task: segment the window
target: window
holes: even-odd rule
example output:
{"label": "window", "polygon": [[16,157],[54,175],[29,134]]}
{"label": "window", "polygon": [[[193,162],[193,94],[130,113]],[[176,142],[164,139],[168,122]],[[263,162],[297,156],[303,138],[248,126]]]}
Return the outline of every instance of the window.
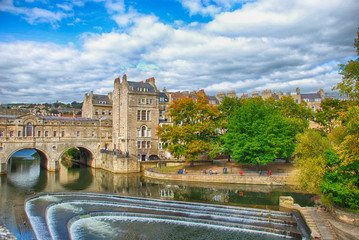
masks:
{"label": "window", "polygon": [[138,104],[141,104],[141,98],[138,98]]}
{"label": "window", "polygon": [[160,141],[159,145],[159,149],[162,149],[162,143]]}
{"label": "window", "polygon": [[95,131],[92,131],[92,134],[91,134],[93,138],[95,135]]}
{"label": "window", "polygon": [[137,137],[141,137],[141,129],[137,129]]}
{"label": "window", "polygon": [[45,137],[48,137],[49,132],[47,131],[45,131]]}
{"label": "window", "polygon": [[137,148],[140,149],[141,147],[141,141],[137,141]]}
{"label": "window", "polygon": [[77,137],[81,136],[80,135],[80,131],[77,131]]}
{"label": "window", "polygon": [[144,98],[142,98],[141,101],[142,104],[145,104],[146,103],[146,99]]}
{"label": "window", "polygon": [[55,130],[53,133],[54,138],[55,136],[56,138],[57,133]]}
{"label": "window", "polygon": [[147,141],[147,148],[150,149],[151,147],[151,142],[149,141]]}
{"label": "window", "polygon": [[10,131],[10,137],[14,137],[14,131]]}
{"label": "window", "polygon": [[1,129],[0,131],[0,137],[3,137],[4,135],[4,133]]}
{"label": "window", "polygon": [[27,123],[26,130],[26,136],[31,137],[32,135],[33,128],[31,123]]}
{"label": "window", "polygon": [[95,115],[98,115],[99,113],[98,109],[95,110]]}
{"label": "window", "polygon": [[18,137],[21,137],[21,131],[18,131]]}
{"label": "window", "polygon": [[146,120],[146,110],[142,110],[142,113],[141,120],[144,121]]}
{"label": "window", "polygon": [[62,131],[61,136],[64,137],[65,135],[65,131]]}
{"label": "window", "polygon": [[147,131],[147,137],[151,137],[151,130],[149,128]]}
{"label": "window", "polygon": [[108,137],[109,135],[109,133],[107,132],[105,132],[105,136]]}
{"label": "window", "polygon": [[151,111],[147,110],[149,111],[143,110],[138,110],[137,113],[137,120],[140,121],[150,121],[151,119]]}
{"label": "window", "polygon": [[112,111],[110,109],[108,114],[111,115],[112,115]]}
{"label": "window", "polygon": [[145,149],[146,147],[146,141],[142,141],[142,148]]}
{"label": "window", "polygon": [[141,131],[141,135],[142,137],[146,137],[146,126],[142,126]]}

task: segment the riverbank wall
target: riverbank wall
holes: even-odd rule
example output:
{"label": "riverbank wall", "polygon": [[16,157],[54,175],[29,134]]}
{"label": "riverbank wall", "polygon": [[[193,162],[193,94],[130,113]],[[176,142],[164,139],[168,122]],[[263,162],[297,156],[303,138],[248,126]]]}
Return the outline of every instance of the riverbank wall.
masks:
{"label": "riverbank wall", "polygon": [[285,185],[285,182],[281,182],[285,179],[284,175],[281,179],[282,181],[278,180],[275,176],[253,176],[255,175],[250,176],[235,174],[211,174],[213,175],[207,174],[177,174],[159,173],[152,169],[148,169],[144,171],[144,177],[159,179],[163,180],[180,181],[203,182],[226,183],[248,184],[265,185]]}
{"label": "riverbank wall", "polygon": [[101,158],[96,162],[96,166],[92,167],[103,169],[110,172],[115,173],[139,173],[140,171],[141,165],[139,161],[130,156],[129,157],[110,154],[101,154],[100,156]]}

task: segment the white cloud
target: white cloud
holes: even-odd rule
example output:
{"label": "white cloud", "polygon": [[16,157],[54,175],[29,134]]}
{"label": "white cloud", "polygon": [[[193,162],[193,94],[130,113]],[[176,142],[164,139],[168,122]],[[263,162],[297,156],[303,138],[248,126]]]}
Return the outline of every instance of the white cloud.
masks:
{"label": "white cloud", "polygon": [[[290,1],[262,0],[260,1],[247,3],[240,9],[215,15],[212,22],[206,24],[190,23],[186,26],[183,21],[173,26],[163,23],[156,16],[137,13],[134,9],[123,10],[122,1],[112,6],[113,18],[122,27],[109,33],[86,33],[82,35],[83,43],[78,50],[71,44],[64,46],[48,43],[24,42],[0,43],[0,103],[13,102],[49,102],[57,100],[67,102],[83,100],[83,95],[91,90],[104,94],[113,90],[113,80],[125,72],[129,80],[140,81],[154,76],[159,89],[165,87],[169,90],[193,90],[204,89],[211,94],[221,91],[236,90],[239,95],[269,89],[276,91],[292,91],[299,86],[303,92],[315,92],[320,88],[329,91],[334,84],[341,79],[337,73],[338,65],[354,55],[353,40],[356,36],[359,19],[359,2],[348,0],[343,4],[336,0],[327,0],[325,6],[321,6],[315,1]],[[216,0],[221,9],[228,8],[239,2]]]}
{"label": "white cloud", "polygon": [[30,24],[35,24],[45,22],[51,23],[54,27],[56,27],[58,22],[59,22],[63,19],[73,15],[70,13],[65,13],[61,11],[58,11],[54,12],[36,7],[31,8],[19,7],[15,6],[13,0],[3,0],[0,4],[0,11],[7,12],[17,15],[19,15],[26,19]]}
{"label": "white cloud", "polygon": [[245,3],[256,1],[254,0],[215,0],[211,1],[207,0],[178,0],[182,5],[184,8],[188,10],[190,15],[214,16],[219,13],[225,11],[230,11],[234,6],[238,5],[247,4]]}

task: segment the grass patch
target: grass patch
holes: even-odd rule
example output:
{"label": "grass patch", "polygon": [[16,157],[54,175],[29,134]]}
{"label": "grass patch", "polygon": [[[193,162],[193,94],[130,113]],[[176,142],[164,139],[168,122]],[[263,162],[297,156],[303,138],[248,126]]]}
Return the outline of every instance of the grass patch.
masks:
{"label": "grass patch", "polygon": [[181,169],[184,167],[182,166],[168,166],[170,167],[165,167],[156,169],[157,172],[164,173],[177,173],[179,169]]}

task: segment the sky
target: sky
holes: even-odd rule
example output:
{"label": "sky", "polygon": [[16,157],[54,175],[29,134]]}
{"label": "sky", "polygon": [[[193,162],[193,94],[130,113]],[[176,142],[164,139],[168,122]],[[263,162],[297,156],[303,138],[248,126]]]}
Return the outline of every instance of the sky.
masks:
{"label": "sky", "polygon": [[359,0],[137,0],[80,0],[64,1],[42,0],[0,0],[0,104],[13,103],[52,103],[58,100],[65,103],[82,102],[86,93],[106,94],[113,91],[114,80],[126,74],[128,81],[143,81],[154,76],[157,88],[161,90],[165,87],[167,91],[197,91],[203,88],[208,95],[235,90],[238,96],[247,93],[269,89],[275,92],[283,91],[290,92],[299,87],[302,93],[313,93],[321,89],[328,93],[342,79],[338,73],[339,65],[357,57],[353,43],[359,26]]}

